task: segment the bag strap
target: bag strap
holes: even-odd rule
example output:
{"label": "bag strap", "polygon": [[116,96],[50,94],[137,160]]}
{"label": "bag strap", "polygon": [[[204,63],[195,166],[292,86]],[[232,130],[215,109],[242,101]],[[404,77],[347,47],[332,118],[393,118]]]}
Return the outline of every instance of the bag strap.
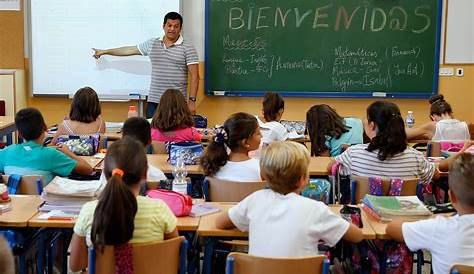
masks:
{"label": "bag strap", "polygon": [[369,194],[377,196],[382,196],[383,194],[382,179],[379,177],[369,177]]}
{"label": "bag strap", "polygon": [[389,196],[400,196],[401,194],[401,192],[404,182],[402,179],[391,179],[390,181],[390,185]]}
{"label": "bag strap", "polygon": [[9,177],[7,185],[8,190],[9,194],[17,194],[17,192],[21,182],[22,176],[17,174],[11,174]]}

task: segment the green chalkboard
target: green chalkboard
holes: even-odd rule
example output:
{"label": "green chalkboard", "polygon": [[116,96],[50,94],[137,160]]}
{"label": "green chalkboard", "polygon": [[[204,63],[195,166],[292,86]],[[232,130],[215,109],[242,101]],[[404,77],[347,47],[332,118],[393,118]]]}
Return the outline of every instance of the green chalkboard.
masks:
{"label": "green chalkboard", "polygon": [[441,6],[441,0],[206,0],[206,24],[205,91],[211,95],[258,95],[266,91],[276,91],[295,96],[330,96],[361,97],[378,96],[420,98],[427,97],[437,92]]}

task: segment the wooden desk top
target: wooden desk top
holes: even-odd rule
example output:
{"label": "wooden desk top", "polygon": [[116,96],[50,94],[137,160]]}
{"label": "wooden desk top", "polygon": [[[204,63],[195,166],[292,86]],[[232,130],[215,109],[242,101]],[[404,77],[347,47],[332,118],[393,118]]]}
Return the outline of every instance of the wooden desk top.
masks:
{"label": "wooden desk top", "polygon": [[95,157],[96,156],[78,156],[83,159],[95,170],[102,170],[101,166],[102,166],[101,164],[103,160],[103,159]]}
{"label": "wooden desk top", "polygon": [[0,116],[0,129],[3,129],[11,126],[15,124],[14,120],[14,116]]}
{"label": "wooden desk top", "polygon": [[42,202],[40,196],[34,195],[11,195],[12,210],[7,212],[0,214],[0,227],[26,227],[29,219],[37,213],[38,208]]}
{"label": "wooden desk top", "polygon": [[[376,233],[373,228],[369,219],[370,217],[367,216],[364,211],[361,210],[363,227],[362,230],[363,235],[365,240],[377,239],[376,238]],[[329,205],[329,207],[335,214],[340,215],[340,210],[342,209],[343,205],[336,204],[334,205]]]}
{"label": "wooden desk top", "polygon": [[[43,212],[37,212],[28,222],[28,226],[33,227],[56,228],[68,228],[73,229],[75,222],[75,220],[47,220],[37,219]],[[200,218],[184,217],[178,217],[177,227],[179,231],[195,231],[198,229]]]}
{"label": "wooden desk top", "polygon": [[310,163],[308,167],[310,176],[325,176],[329,175],[328,168],[328,166],[331,161],[331,157],[311,157],[310,159]]}
{"label": "wooden desk top", "polygon": [[212,206],[217,206],[222,210],[213,214],[202,216],[200,221],[198,230],[197,231],[199,236],[204,236],[204,237],[208,236],[217,237],[248,237],[248,232],[242,232],[237,229],[220,229],[216,228],[215,223],[216,218],[221,212],[225,212],[237,203],[217,203],[211,202]]}
{"label": "wooden desk top", "polygon": [[[172,173],[173,167],[173,166],[168,163],[168,155],[164,154],[147,154],[148,164],[156,167],[163,171],[165,173]],[[203,175],[204,173],[199,165],[187,165],[186,168],[189,176],[189,174],[198,175]]]}

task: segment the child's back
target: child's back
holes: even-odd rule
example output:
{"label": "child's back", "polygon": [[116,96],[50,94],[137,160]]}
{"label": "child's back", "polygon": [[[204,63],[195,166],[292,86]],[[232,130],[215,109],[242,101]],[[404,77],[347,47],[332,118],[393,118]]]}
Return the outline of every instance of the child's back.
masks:
{"label": "child's back", "polygon": [[318,242],[321,240],[333,247],[348,230],[349,223],[333,213],[327,206],[320,202],[306,198],[292,192],[285,195],[266,189],[255,192],[227,212],[230,218],[236,227],[243,231],[249,231],[249,254],[270,257],[293,257],[318,255]]}

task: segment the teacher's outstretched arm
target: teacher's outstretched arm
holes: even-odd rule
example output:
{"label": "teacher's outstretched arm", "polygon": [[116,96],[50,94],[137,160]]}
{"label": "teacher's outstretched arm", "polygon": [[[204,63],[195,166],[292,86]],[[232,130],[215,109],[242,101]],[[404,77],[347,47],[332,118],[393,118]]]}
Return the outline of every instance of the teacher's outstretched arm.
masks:
{"label": "teacher's outstretched arm", "polygon": [[94,52],[93,57],[97,59],[101,57],[103,55],[122,56],[141,55],[141,54],[137,46],[126,46],[122,47],[109,49],[101,49],[91,48]]}

